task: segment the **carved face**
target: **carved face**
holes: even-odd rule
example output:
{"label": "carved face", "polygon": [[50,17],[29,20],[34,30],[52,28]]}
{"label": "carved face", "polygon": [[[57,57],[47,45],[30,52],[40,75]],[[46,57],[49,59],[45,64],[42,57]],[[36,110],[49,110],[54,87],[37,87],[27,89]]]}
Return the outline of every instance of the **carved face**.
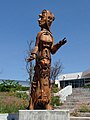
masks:
{"label": "carved face", "polygon": [[47,10],[43,10],[41,14],[39,14],[39,18],[38,23],[39,21],[39,25],[42,29],[42,27],[47,28],[49,29],[51,25],[52,21],[54,21],[54,16],[51,12]]}
{"label": "carved face", "polygon": [[46,12],[41,12],[43,13],[39,14],[39,17],[38,22],[40,27],[45,27],[46,25]]}

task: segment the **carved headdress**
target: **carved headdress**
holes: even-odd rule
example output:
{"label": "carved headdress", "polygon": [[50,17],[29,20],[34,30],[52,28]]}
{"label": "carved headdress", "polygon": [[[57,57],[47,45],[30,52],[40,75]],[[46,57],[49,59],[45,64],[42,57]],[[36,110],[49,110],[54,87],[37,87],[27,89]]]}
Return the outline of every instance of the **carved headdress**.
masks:
{"label": "carved headdress", "polygon": [[45,17],[46,22],[46,26],[49,31],[50,31],[50,27],[55,18],[53,12],[52,14],[49,10],[45,10],[45,9],[41,12],[43,13],[38,15],[41,17]]}

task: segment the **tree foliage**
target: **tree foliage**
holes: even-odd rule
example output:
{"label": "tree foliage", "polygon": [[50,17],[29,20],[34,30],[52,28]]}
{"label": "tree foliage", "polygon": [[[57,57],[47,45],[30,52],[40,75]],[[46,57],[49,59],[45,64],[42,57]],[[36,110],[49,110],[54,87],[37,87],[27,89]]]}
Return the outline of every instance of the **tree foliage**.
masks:
{"label": "tree foliage", "polygon": [[0,91],[3,92],[17,91],[17,90],[21,91],[19,90],[23,91],[22,90],[24,91],[30,89],[27,87],[25,87],[21,85],[17,82],[13,80],[3,80],[3,81],[0,85]]}
{"label": "tree foliage", "polygon": [[[34,66],[32,62],[33,61],[29,62],[26,60],[26,69],[29,76],[28,80],[29,78],[30,82],[30,84],[33,78],[34,68]],[[30,57],[32,49],[33,49],[33,43],[34,41],[32,39],[31,41],[27,41],[28,48],[27,53],[26,59]]]}
{"label": "tree foliage", "polygon": [[50,74],[50,78],[54,83],[56,79],[59,73],[60,74],[61,73],[63,68],[62,69],[62,65],[59,59],[57,62],[56,60],[54,64],[51,68]]}

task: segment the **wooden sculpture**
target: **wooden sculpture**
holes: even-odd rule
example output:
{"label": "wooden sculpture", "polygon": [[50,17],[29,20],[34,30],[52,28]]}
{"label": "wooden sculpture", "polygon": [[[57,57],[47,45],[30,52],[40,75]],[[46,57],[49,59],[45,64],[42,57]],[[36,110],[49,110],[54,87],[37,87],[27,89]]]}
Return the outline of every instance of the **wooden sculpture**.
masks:
{"label": "wooden sculpture", "polygon": [[50,105],[51,99],[51,92],[50,77],[50,73],[51,59],[51,55],[49,54],[55,54],[58,49],[67,42],[65,38],[58,43],[54,45],[54,39],[50,30],[50,27],[55,18],[53,14],[48,10],[43,10],[41,14],[39,14],[39,18],[38,22],[40,27],[41,27],[41,31],[37,34],[35,46],[36,47],[32,50],[31,55],[27,60],[29,61],[27,62],[33,61],[31,60],[36,59],[36,64],[34,69],[35,71],[32,83],[31,84],[31,93],[30,97],[31,96],[30,100],[29,109],[33,110],[34,109],[50,109],[48,110],[52,109],[52,106]]}

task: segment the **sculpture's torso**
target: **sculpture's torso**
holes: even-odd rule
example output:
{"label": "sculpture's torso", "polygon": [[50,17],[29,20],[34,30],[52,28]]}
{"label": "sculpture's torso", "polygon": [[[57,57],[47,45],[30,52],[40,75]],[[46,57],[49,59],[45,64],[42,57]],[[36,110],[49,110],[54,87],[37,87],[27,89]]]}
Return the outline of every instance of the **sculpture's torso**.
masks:
{"label": "sculpture's torso", "polygon": [[46,31],[43,31],[40,36],[39,41],[38,50],[39,48],[38,53],[38,57],[42,59],[50,59],[48,60],[52,59],[50,57],[50,52],[53,42],[53,38],[50,32]]}

